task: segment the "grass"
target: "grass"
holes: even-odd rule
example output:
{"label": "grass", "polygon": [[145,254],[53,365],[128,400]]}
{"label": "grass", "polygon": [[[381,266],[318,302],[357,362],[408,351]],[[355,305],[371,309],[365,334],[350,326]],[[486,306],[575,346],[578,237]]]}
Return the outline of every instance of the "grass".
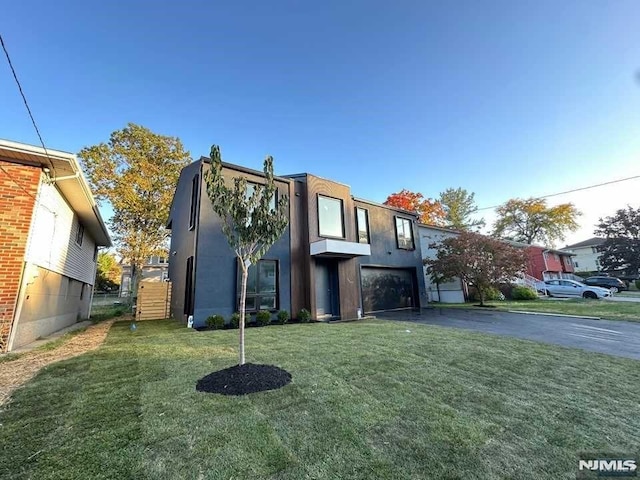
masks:
{"label": "grass", "polygon": [[640,445],[640,363],[630,360],[483,334],[398,322],[371,321],[350,323],[276,326],[247,330],[248,361],[275,364],[292,372],[293,382],[280,390],[236,397],[197,393],[194,385],[201,376],[236,363],[237,331],[195,332],[170,321],[140,322],[134,334],[126,322],[115,323],[102,348],[48,367],[18,392],[0,415],[0,478],[103,479],[179,478],[374,479],[468,478],[481,479],[575,479],[578,452],[589,450],[637,452]]}
{"label": "grass", "polygon": [[[60,346],[70,339],[86,330],[86,326],[72,331],[55,338],[31,350],[33,352],[41,352],[53,350]],[[18,359],[30,351],[26,351],[24,352],[15,353],[11,352],[6,354],[0,355],[0,363],[9,362]]]}
{"label": "grass", "polygon": [[[491,301],[486,303],[495,306],[499,310],[514,310],[586,316],[593,316],[613,320],[623,320],[636,322],[640,322],[640,303],[628,302],[615,302],[599,300],[579,299],[556,299],[552,300],[539,299],[527,301]],[[463,304],[437,304],[438,307],[447,308],[471,308],[474,303]]]}
{"label": "grass", "polygon": [[98,305],[92,307],[91,312],[91,320],[95,323],[116,317],[122,316],[131,311],[131,307],[124,305]]}

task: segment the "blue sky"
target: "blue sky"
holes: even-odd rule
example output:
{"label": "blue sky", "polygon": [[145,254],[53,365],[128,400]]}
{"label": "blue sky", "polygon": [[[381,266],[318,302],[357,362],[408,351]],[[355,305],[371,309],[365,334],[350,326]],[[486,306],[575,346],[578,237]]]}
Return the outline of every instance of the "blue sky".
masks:
{"label": "blue sky", "polygon": [[[133,121],[158,132],[180,137],[194,158],[208,154],[211,143],[220,143],[225,160],[260,169],[265,153],[274,155],[277,173],[309,172],[350,184],[354,195],[382,202],[388,194],[406,187],[432,197],[448,187],[463,187],[475,193],[479,207],[495,205],[515,196],[535,196],[640,174],[640,3],[636,1],[577,1],[551,2],[378,2],[374,1],[296,2],[136,2],[7,2],[3,7],[2,33],[47,146],[72,152],[107,139],[110,133]],[[634,180],[580,194],[556,197],[549,202],[574,201],[583,212],[583,229],[567,239],[578,241],[590,236],[595,219],[629,203],[640,204],[640,181]],[[0,62],[0,138],[37,144],[37,138],[3,58]]]}

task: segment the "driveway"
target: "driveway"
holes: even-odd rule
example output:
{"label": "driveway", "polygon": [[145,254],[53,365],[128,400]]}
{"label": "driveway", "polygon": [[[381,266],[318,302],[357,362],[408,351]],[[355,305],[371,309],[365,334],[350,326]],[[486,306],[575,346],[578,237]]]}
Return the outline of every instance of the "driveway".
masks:
{"label": "driveway", "polygon": [[381,319],[411,322],[472,330],[487,333],[507,336],[570,347],[640,360],[640,323],[605,320],[596,320],[548,315],[517,314],[497,311],[445,308],[424,309],[419,312],[388,312],[375,314]]}

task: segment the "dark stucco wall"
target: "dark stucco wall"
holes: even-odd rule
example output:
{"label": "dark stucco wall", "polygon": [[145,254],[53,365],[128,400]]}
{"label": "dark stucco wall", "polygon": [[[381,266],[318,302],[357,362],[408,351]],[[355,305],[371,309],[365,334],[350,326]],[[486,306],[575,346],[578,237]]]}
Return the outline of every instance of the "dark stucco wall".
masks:
{"label": "dark stucco wall", "polygon": [[[368,265],[373,266],[399,268],[415,268],[418,292],[421,307],[427,306],[428,300],[423,273],[422,258],[418,225],[415,218],[411,215],[395,210],[356,199],[354,206],[368,210],[370,238],[371,255],[367,257],[358,257],[359,267]],[[395,216],[412,220],[414,246],[414,250],[406,250],[397,248],[395,221]]]}
{"label": "dark stucco wall", "polygon": [[[204,185],[202,182],[201,203],[197,244],[196,280],[194,326],[204,326],[207,317],[214,314],[221,314],[227,321],[236,308],[236,287],[237,265],[235,256],[221,230],[221,219],[213,210]],[[284,234],[267,252],[262,258],[266,260],[278,260],[279,309],[291,311],[290,240],[289,227]],[[225,166],[222,173],[227,178],[243,175],[249,182],[264,183],[264,177],[250,173],[244,169],[236,170]],[[278,187],[278,195],[290,195],[291,182],[287,180],[276,180]],[[203,163],[203,173],[211,166],[207,163]]]}
{"label": "dark stucco wall", "polygon": [[174,196],[170,213],[171,227],[171,236],[169,262],[169,277],[172,283],[171,310],[172,316],[176,319],[187,322],[184,313],[184,306],[187,258],[195,254],[196,229],[189,230],[192,183],[194,176],[199,175],[202,162],[196,161],[184,168],[181,172]]}

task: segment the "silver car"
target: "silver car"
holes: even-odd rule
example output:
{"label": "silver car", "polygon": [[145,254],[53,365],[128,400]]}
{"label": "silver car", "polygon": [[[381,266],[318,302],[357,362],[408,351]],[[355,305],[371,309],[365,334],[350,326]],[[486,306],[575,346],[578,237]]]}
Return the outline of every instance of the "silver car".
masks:
{"label": "silver car", "polygon": [[549,280],[545,281],[545,291],[546,295],[556,297],[579,297],[591,299],[598,299],[608,297],[612,295],[611,291],[602,287],[589,286],[577,281],[561,279],[554,280]]}

